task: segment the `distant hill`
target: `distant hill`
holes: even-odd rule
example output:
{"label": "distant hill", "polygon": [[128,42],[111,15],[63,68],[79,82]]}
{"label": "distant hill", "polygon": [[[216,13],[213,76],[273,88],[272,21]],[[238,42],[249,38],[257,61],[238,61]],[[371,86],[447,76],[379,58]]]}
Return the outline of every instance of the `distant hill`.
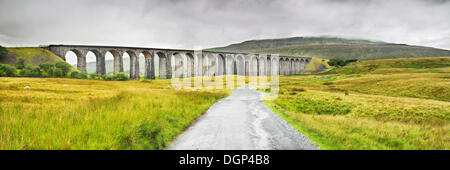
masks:
{"label": "distant hill", "polygon": [[[37,47],[7,47],[8,53],[7,57],[1,58],[0,59],[0,63],[7,64],[14,66],[15,66],[17,58],[19,57],[24,59],[25,61],[25,65],[26,65],[30,64],[34,66],[38,66],[41,63],[48,62],[52,63],[56,63],[64,60],[57,56],[53,53],[43,48]],[[76,68],[72,68],[72,70],[76,70]]]}
{"label": "distant hill", "polygon": [[207,50],[219,51],[238,52],[263,53],[268,54],[293,55],[318,58],[333,59],[351,59],[368,60],[392,58],[404,58],[427,57],[433,57],[450,56],[450,51],[441,49],[419,46],[414,46],[403,44],[398,44],[375,41],[352,39],[348,39],[332,37],[292,37],[294,38],[254,40],[246,41],[241,43],[233,44],[223,47],[212,48]]}

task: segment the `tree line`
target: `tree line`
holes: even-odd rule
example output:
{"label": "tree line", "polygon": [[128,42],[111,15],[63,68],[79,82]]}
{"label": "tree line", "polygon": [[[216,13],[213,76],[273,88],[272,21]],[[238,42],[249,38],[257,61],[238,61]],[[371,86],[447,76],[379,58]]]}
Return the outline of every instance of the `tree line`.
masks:
{"label": "tree line", "polygon": [[54,64],[49,62],[39,64],[39,66],[34,66],[29,64],[27,65],[24,64],[24,60],[22,58],[18,58],[15,67],[7,64],[0,64],[0,77],[44,77],[67,78],[86,79],[109,80],[115,80],[124,81],[129,79],[128,75],[122,72],[118,73],[114,75],[103,75],[95,73],[88,74],[85,72],[81,72],[77,70],[75,71],[71,71],[72,66],[65,62],[61,61]]}
{"label": "tree line", "polygon": [[333,66],[339,66],[341,67],[346,65],[352,62],[356,62],[358,60],[356,59],[350,59],[346,60],[336,59],[331,59],[328,61],[328,65]]}

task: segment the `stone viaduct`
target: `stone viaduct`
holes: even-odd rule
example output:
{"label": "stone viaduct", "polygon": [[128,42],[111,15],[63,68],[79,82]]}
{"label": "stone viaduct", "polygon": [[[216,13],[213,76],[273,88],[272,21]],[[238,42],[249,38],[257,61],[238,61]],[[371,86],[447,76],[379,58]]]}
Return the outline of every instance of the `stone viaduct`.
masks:
{"label": "stone viaduct", "polygon": [[95,54],[96,58],[96,72],[99,74],[106,74],[105,56],[108,51],[114,56],[114,73],[124,72],[123,65],[123,54],[126,53],[130,56],[130,78],[135,79],[140,79],[140,72],[138,56],[143,53],[145,64],[145,78],[155,79],[155,69],[154,65],[155,56],[159,56],[159,78],[166,79],[172,78],[172,76],[179,77],[189,77],[205,75],[211,76],[218,75],[272,75],[276,74],[285,75],[291,75],[304,72],[306,64],[310,62],[311,58],[305,57],[285,56],[228,52],[206,51],[200,51],[176,49],[143,48],[139,47],[103,46],[81,45],[50,45],[44,48],[46,48],[64,60],[67,52],[71,51],[75,53],[77,57],[77,68],[81,71],[86,71],[86,56],[89,51]]}

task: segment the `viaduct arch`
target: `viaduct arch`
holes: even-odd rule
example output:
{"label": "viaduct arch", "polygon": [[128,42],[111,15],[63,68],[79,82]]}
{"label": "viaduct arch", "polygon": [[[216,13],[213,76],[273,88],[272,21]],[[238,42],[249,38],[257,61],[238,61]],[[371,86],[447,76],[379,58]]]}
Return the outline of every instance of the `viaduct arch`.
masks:
{"label": "viaduct arch", "polygon": [[[164,79],[169,79],[173,77],[192,77],[196,75],[259,75],[270,75],[274,74],[287,75],[291,75],[304,72],[306,65],[311,61],[311,57],[285,56],[280,56],[260,54],[239,53],[229,52],[203,51],[199,51],[179,49],[164,49],[136,47],[108,46],[78,45],[51,45],[44,47],[64,60],[67,52],[72,51],[77,57],[77,69],[81,71],[86,71],[86,56],[88,52],[94,53],[96,57],[96,72],[99,74],[106,74],[105,57],[107,52],[112,53],[114,60],[113,73],[124,72],[123,63],[123,54],[126,53],[130,56],[130,79],[140,79],[140,73],[138,56],[144,54],[144,77],[150,79],[155,79],[155,55],[159,56],[159,78]],[[277,68],[277,72],[272,71]],[[277,64],[277,67],[272,64]]]}

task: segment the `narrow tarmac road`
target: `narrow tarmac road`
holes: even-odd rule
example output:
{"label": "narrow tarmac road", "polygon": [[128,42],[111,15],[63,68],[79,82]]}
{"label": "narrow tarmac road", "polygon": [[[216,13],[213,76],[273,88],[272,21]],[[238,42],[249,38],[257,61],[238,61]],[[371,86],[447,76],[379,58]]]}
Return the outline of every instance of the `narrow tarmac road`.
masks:
{"label": "narrow tarmac road", "polygon": [[300,150],[305,149],[310,150],[319,148],[311,144],[308,138],[300,134],[277,115],[263,103],[262,98],[263,93],[244,87],[233,90],[231,95],[219,101],[210,107],[208,111],[174,141],[171,144],[168,148],[170,150],[265,150]]}

